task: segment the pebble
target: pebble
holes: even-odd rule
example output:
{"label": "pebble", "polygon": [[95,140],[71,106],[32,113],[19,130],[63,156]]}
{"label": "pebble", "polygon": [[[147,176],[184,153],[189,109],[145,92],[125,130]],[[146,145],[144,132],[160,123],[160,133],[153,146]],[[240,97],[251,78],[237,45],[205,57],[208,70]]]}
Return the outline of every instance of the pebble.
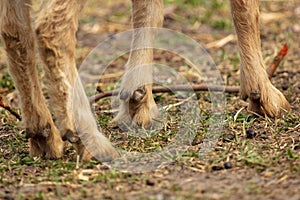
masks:
{"label": "pebble", "polygon": [[284,90],[284,91],[288,89],[290,85],[291,84],[285,83],[282,85],[282,90]]}
{"label": "pebble", "polygon": [[252,129],[247,129],[246,132],[246,136],[248,139],[252,139],[253,138],[257,135],[255,131]]}
{"label": "pebble", "polygon": [[223,169],[223,167],[221,166],[212,166],[211,170],[212,169],[214,171],[218,171]]}
{"label": "pebble", "polygon": [[231,162],[228,161],[224,163],[224,167],[225,169],[229,169],[233,167],[232,166]]}
{"label": "pebble", "polygon": [[295,147],[294,145],[294,150],[300,150],[300,145],[296,145]]}
{"label": "pebble", "polygon": [[234,140],[234,134],[232,134],[228,133],[230,134],[225,134],[223,137],[223,142],[230,142]]}
{"label": "pebble", "polygon": [[146,181],[146,185],[153,186],[155,185],[155,181],[150,179],[147,179]]}

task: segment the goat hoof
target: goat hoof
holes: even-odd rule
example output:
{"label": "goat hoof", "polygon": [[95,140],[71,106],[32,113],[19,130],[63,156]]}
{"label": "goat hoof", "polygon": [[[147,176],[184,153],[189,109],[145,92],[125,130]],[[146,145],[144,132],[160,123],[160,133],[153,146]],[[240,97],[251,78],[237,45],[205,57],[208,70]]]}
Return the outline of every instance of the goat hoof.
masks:
{"label": "goat hoof", "polygon": [[77,143],[79,140],[79,136],[72,131],[70,130],[69,129],[63,137],[62,136],[63,141],[67,141],[66,140],[70,142],[71,143]]}
{"label": "goat hoof", "polygon": [[140,86],[142,87],[139,87],[135,90],[133,92],[126,90],[125,89],[121,90],[120,95],[120,100],[127,101],[129,100],[134,102],[138,102],[142,101],[142,100],[146,94],[147,92],[145,86]]}
{"label": "goat hoof", "polygon": [[32,131],[31,132],[29,128],[26,128],[26,131],[25,129],[24,134],[26,139],[33,138],[35,135]]}
{"label": "goat hoof", "polygon": [[146,94],[146,91],[144,86],[143,86],[141,87],[140,87],[133,92],[133,94],[130,99],[134,101],[134,102],[138,102],[142,101],[142,100]]}
{"label": "goat hoof", "polygon": [[261,96],[259,91],[252,91],[250,94],[250,98],[253,100],[259,100]]}
{"label": "goat hoof", "polygon": [[38,135],[39,135],[46,138],[49,137],[49,136],[51,132],[51,127],[49,123],[43,128],[40,128],[38,131]]}
{"label": "goat hoof", "polygon": [[45,138],[49,137],[49,136],[51,132],[51,128],[50,124],[48,124],[43,128],[39,128],[37,132],[36,130],[36,132],[31,130],[32,129],[26,128],[26,129],[24,133],[25,134],[25,138],[30,139],[28,138],[33,138],[37,136],[43,137]]}

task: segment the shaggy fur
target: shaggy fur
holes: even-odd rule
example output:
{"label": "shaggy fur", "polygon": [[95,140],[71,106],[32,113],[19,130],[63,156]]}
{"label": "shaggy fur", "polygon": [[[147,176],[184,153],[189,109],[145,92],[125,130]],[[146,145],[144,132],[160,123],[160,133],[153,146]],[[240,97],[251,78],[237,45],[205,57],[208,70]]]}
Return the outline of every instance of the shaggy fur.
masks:
{"label": "shaggy fur", "polygon": [[[30,156],[40,156],[44,154],[52,158],[60,158],[63,154],[63,138],[75,144],[79,155],[85,160],[89,160],[91,156],[82,144],[89,144],[98,159],[109,160],[118,157],[118,153],[109,142],[99,131],[91,111],[81,83],[77,78],[77,72],[75,58],[76,33],[78,20],[78,14],[86,0],[50,0],[43,3],[33,31],[30,20],[30,14],[31,0],[0,0],[0,30],[7,54],[9,70],[14,81],[20,97],[23,122],[26,129],[26,135],[30,140]],[[250,98],[248,109],[261,114],[265,113],[270,116],[278,116],[282,110],[289,110],[289,105],[284,96],[269,81],[262,58],[259,28],[259,19],[258,0],[231,0],[232,15],[238,37],[238,41],[241,60],[241,94],[243,99]],[[136,124],[146,127],[151,125],[154,118],[158,113],[152,94],[152,71],[153,49],[140,49],[131,52],[127,65],[127,72],[123,79],[120,96],[120,111],[114,121],[119,124]],[[163,21],[162,0],[132,0],[133,10],[133,28],[156,27],[161,27]],[[54,123],[42,92],[37,73],[34,49],[35,39],[36,38],[40,55],[43,62],[49,91],[51,108],[55,119]],[[133,47],[137,47],[141,44],[152,44],[155,34],[152,30],[134,30]],[[140,76],[132,78],[131,74],[133,70]]]}
{"label": "shaggy fur", "polygon": [[[110,143],[99,131],[96,122],[90,109],[89,103],[80,81],[76,81],[77,76],[77,72],[75,60],[75,51],[76,39],[75,35],[77,28],[78,14],[86,0],[57,0],[45,1],[42,6],[38,17],[36,21],[35,34],[31,28],[30,15],[30,10],[31,4],[30,0],[2,0],[0,3],[0,25],[1,35],[4,43],[8,58],[9,71],[14,81],[20,97],[23,123],[26,129],[26,135],[30,141],[30,156],[41,156],[45,154],[51,158],[60,158],[63,154],[63,139],[66,139],[75,144],[78,153],[83,160],[88,160],[92,157],[85,148],[81,140],[91,148],[95,153],[95,157],[102,160],[109,160],[119,156],[117,152]],[[34,38],[38,39],[37,40],[40,56],[44,64],[44,68],[47,80],[46,84],[49,91],[51,108],[55,118],[55,125],[52,119],[50,112],[46,105],[45,99],[42,93],[36,68],[35,55]]]}

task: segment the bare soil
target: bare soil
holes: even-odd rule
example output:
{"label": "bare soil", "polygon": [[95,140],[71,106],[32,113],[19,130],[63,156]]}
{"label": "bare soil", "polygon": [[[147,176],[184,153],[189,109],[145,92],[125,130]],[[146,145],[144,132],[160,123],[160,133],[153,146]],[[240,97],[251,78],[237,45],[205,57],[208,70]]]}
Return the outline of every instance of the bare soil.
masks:
{"label": "bare soil", "polygon": [[[77,169],[74,149],[67,144],[65,157],[60,160],[48,160],[44,158],[29,159],[27,142],[17,121],[8,111],[0,109],[0,199],[238,199],[300,199],[300,81],[300,45],[300,3],[295,1],[262,1],[260,5],[262,14],[261,34],[263,54],[268,66],[284,42],[289,45],[289,52],[272,78],[274,85],[284,93],[291,105],[292,111],[277,119],[263,117],[257,118],[243,110],[237,114],[239,109],[245,107],[247,103],[239,99],[238,94],[226,94],[227,103],[224,129],[213,148],[204,158],[199,157],[198,153],[202,146],[207,133],[208,121],[211,116],[210,105],[207,92],[198,92],[197,97],[202,111],[207,114],[207,119],[202,119],[198,124],[194,124],[196,135],[186,152],[166,165],[161,165],[153,171],[141,173],[133,171],[121,171],[96,161],[81,163]],[[173,1],[173,8],[170,0],[166,4],[164,27],[184,33],[204,46],[234,33],[228,2],[215,0],[207,2],[197,1]],[[88,54],[98,43],[115,34],[130,29],[130,1],[111,1],[89,0],[81,15],[78,33],[77,62],[79,67]],[[103,131],[118,148],[128,151],[150,152],[154,149],[168,144],[178,130],[178,111],[176,105],[168,114],[167,128],[151,138],[134,138],[127,133],[113,127],[110,123],[114,113],[110,111],[110,98],[99,101],[95,106],[98,119]],[[227,85],[239,85],[239,63],[237,41],[233,40],[221,47],[207,49],[221,73],[224,81]],[[155,62],[164,63],[180,72],[192,83],[202,82],[184,60],[177,55],[165,51],[155,50]],[[8,73],[4,54],[1,50],[0,59],[1,95],[15,107],[17,100],[13,94],[14,88]],[[110,64],[105,74],[110,74],[112,78],[102,79],[100,85],[105,90],[111,89],[114,82],[120,80],[128,55],[125,54]],[[154,99],[163,106],[180,102],[173,94],[157,94]]]}

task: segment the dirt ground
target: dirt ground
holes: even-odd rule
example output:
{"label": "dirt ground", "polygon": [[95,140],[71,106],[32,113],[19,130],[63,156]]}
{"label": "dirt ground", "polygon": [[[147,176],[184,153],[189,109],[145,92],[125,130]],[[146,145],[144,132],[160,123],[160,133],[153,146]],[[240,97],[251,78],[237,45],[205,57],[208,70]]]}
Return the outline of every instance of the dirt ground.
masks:
{"label": "dirt ground", "polygon": [[[284,93],[291,105],[292,111],[277,119],[265,117],[256,117],[242,109],[248,104],[240,99],[237,93],[226,93],[226,107],[222,122],[223,128],[220,132],[211,150],[202,157],[198,155],[208,137],[213,118],[212,104],[208,92],[196,92],[197,99],[190,100],[201,107],[196,109],[201,115],[201,120],[182,123],[181,105],[186,105],[184,98],[172,94],[162,93],[155,94],[155,100],[161,106],[172,105],[165,116],[164,127],[158,133],[146,132],[147,136],[135,137],[130,130],[125,132],[109,124],[115,113],[111,106],[111,98],[105,98],[94,104],[98,122],[107,136],[117,148],[129,152],[138,152],[144,155],[166,147],[173,141],[182,126],[193,134],[192,140],[182,154],[171,153],[168,162],[162,163],[162,158],[153,157],[149,160],[137,161],[140,167],[122,170],[111,164],[94,161],[80,163],[77,167],[74,148],[67,144],[65,157],[60,160],[48,160],[44,158],[30,158],[28,154],[28,144],[18,125],[19,121],[4,109],[0,109],[0,199],[169,199],[290,199],[295,200],[300,199],[300,73],[300,2],[292,1],[261,1],[261,33],[263,56],[268,66],[283,44],[287,43],[289,52],[271,79],[274,85]],[[194,0],[166,0],[164,27],[184,34],[203,45],[214,61],[226,85],[239,86],[239,59],[236,38],[230,15],[229,1],[215,0],[210,1]],[[81,14],[78,32],[77,58],[78,68],[84,63],[92,65],[98,61],[87,63],[86,57],[100,42],[130,28],[130,1],[119,0],[111,1],[89,0]],[[191,83],[203,83],[203,78],[182,58],[174,53],[161,50],[155,50],[154,62],[172,67]],[[114,89],[114,83],[121,78],[128,55],[123,54],[110,63],[99,84],[104,91]],[[0,62],[0,93],[16,110],[18,99],[14,96],[14,87],[6,66],[5,57],[1,47]],[[232,37],[228,42],[220,46],[215,42],[228,36]]]}

